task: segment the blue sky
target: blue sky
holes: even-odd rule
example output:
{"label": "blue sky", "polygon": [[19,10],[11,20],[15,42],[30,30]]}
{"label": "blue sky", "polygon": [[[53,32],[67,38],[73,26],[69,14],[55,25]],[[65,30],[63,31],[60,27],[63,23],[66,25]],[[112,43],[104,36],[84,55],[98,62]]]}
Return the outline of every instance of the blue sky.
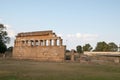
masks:
{"label": "blue sky", "polygon": [[[120,18],[120,0],[0,0],[0,23],[6,24],[8,26],[8,30],[9,34],[12,38],[13,39],[16,34],[20,32],[36,31],[47,30],[52,30],[59,35],[64,39],[64,44],[68,46],[66,47],[69,49],[75,48],[78,45],[84,45],[85,43],[89,43],[93,46],[95,46],[97,42],[102,41],[111,42],[115,42],[117,45],[120,44]],[[13,41],[12,41],[10,45],[13,45]]]}

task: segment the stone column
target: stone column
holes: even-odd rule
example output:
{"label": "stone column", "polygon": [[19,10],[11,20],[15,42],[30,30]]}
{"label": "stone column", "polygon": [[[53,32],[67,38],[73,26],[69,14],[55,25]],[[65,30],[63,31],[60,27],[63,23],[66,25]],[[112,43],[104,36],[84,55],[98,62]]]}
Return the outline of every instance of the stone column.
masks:
{"label": "stone column", "polygon": [[34,46],[35,46],[35,41],[33,40],[31,40],[31,45]]}
{"label": "stone column", "polygon": [[44,42],[44,46],[46,46],[46,40],[42,41]]}
{"label": "stone column", "polygon": [[63,39],[60,39],[59,41],[59,45],[62,46],[62,45],[63,41],[62,43]]}
{"label": "stone column", "polygon": [[24,46],[26,46],[26,39],[24,42]]}
{"label": "stone column", "polygon": [[34,46],[34,42],[35,41],[31,40],[31,46]]}
{"label": "stone column", "polygon": [[48,40],[48,46],[51,46],[51,40]]}
{"label": "stone column", "polygon": [[54,46],[57,46],[57,39],[54,39]]}
{"label": "stone column", "polygon": [[30,46],[32,46],[32,40],[30,40]]}
{"label": "stone column", "polygon": [[28,46],[31,46],[31,40],[28,40]]}
{"label": "stone column", "polygon": [[41,46],[44,46],[44,43],[42,39],[41,42]]}
{"label": "stone column", "polygon": [[75,59],[74,58],[75,55],[74,50],[71,50],[71,60],[73,63]]}
{"label": "stone column", "polygon": [[39,40],[39,46],[41,46],[41,40]]}
{"label": "stone column", "polygon": [[34,40],[34,46],[36,46],[36,40]]}
{"label": "stone column", "polygon": [[35,46],[38,46],[39,45],[39,41],[37,40],[35,40]]}
{"label": "stone column", "polygon": [[38,39],[36,45],[39,46],[40,46],[40,41]]}
{"label": "stone column", "polygon": [[24,41],[26,42],[25,45],[26,46],[28,46],[28,40]]}
{"label": "stone column", "polygon": [[40,44],[39,42],[40,46],[43,46],[43,40],[40,40]]}

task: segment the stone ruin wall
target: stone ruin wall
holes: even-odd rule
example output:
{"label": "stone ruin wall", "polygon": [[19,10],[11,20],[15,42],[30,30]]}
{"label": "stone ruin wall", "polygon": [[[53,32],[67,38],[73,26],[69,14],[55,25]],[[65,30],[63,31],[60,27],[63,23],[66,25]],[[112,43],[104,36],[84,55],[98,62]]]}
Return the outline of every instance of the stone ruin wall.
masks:
{"label": "stone ruin wall", "polygon": [[60,61],[58,62],[64,61],[65,56],[65,52],[66,48],[62,43],[63,43],[61,37],[59,37],[54,33],[51,31],[39,31],[37,32],[33,32],[19,33],[16,37],[16,39],[14,43],[13,56],[13,58],[18,59],[32,59],[42,61],[58,61],[56,62]]}

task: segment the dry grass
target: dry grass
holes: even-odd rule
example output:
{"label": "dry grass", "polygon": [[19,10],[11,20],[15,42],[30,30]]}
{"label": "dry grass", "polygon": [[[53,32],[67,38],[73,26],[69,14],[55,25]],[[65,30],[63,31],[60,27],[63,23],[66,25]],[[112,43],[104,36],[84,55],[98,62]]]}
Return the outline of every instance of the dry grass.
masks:
{"label": "dry grass", "polygon": [[118,64],[89,64],[73,63],[54,63],[33,61],[23,60],[0,60],[0,80],[119,80],[120,78],[120,65]]}

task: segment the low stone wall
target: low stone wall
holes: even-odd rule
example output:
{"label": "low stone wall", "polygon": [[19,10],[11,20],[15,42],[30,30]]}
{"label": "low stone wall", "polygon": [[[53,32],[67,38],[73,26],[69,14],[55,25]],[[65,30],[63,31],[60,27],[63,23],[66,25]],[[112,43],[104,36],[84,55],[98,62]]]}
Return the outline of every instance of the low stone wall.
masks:
{"label": "low stone wall", "polygon": [[80,58],[80,62],[83,63],[83,62],[86,63],[99,63],[97,64],[106,63],[120,63],[120,57],[118,56],[105,56],[97,55],[91,56],[85,55],[81,55]]}
{"label": "low stone wall", "polygon": [[92,56],[97,55],[120,55],[120,52],[84,52],[84,55]]}

